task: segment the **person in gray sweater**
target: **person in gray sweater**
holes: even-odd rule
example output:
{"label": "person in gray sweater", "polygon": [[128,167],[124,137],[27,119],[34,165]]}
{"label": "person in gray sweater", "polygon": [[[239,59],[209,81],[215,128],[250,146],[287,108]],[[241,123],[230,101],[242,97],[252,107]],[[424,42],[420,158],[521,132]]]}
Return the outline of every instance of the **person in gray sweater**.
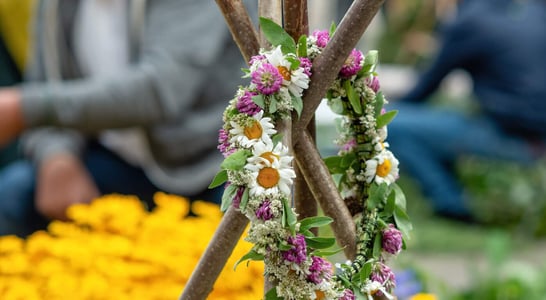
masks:
{"label": "person in gray sweater", "polygon": [[7,166],[0,174],[0,234],[26,235],[45,226],[50,219],[66,219],[66,208],[74,203],[85,203],[103,194],[118,193],[135,195],[152,206],[153,193],[160,191],[216,202],[220,196],[207,189],[223,158],[217,150],[218,129],[222,127],[222,112],[242,81],[240,69],[245,63],[230,35],[223,17],[213,1],[189,0],[83,0],[42,0],[37,6],[34,24],[34,43],[32,59],[23,84],[0,90],[0,146],[20,136],[25,159]]}

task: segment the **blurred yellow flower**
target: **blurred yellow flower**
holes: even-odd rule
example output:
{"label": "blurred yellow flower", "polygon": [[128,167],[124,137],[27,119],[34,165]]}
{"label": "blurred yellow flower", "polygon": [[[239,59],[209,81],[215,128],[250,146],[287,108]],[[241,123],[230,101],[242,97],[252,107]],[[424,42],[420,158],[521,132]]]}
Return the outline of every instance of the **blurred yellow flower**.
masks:
{"label": "blurred yellow flower", "polygon": [[421,293],[414,295],[409,299],[412,300],[437,300],[437,297],[435,295],[426,293]]}
{"label": "blurred yellow flower", "polygon": [[[109,195],[98,199],[87,205],[79,204],[69,207],[68,214],[73,221],[69,222],[53,221],[46,231],[38,231],[24,240],[14,236],[0,236],[0,300],[60,300],[69,299],[87,300],[130,299],[134,300],[175,299],[180,295],[195,266],[206,248],[222,217],[218,206],[210,203],[196,201],[190,208],[197,216],[189,216],[190,204],[187,199],[158,192],[154,199],[157,205],[152,212],[147,212],[137,197],[120,195]],[[252,245],[241,239],[215,285],[208,299],[261,299],[263,295],[263,263],[252,262],[246,269],[239,266],[237,272],[232,268],[237,260],[249,251]]]}

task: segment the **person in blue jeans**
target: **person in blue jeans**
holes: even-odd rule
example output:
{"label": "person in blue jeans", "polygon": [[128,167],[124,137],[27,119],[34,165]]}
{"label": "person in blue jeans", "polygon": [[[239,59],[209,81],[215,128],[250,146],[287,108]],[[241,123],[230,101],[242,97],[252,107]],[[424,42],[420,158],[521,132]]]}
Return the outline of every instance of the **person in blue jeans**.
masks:
{"label": "person in blue jeans", "polygon": [[[401,171],[406,172],[416,179],[437,214],[455,219],[471,221],[473,217],[468,205],[470,201],[456,175],[453,165],[459,156],[468,154],[515,161],[525,164],[534,163],[545,154],[546,123],[546,0],[517,1],[513,0],[473,0],[460,2],[456,17],[443,28],[440,49],[428,69],[421,75],[413,89],[400,99],[394,100],[392,106],[400,111],[389,127],[389,144],[399,159]],[[473,96],[478,105],[478,111],[466,113],[456,109],[430,105],[427,101],[445,77],[455,69],[465,70],[471,77],[473,84]]]}

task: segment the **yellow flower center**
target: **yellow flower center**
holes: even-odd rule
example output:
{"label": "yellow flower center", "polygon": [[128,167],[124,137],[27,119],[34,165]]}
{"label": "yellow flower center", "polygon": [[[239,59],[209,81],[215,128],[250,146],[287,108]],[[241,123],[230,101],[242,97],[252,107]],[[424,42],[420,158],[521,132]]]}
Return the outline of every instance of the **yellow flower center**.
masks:
{"label": "yellow flower center", "polygon": [[391,164],[390,160],[386,159],[385,159],[383,163],[378,165],[376,169],[376,174],[381,177],[386,177],[390,172],[391,168]]}
{"label": "yellow flower center", "polygon": [[326,299],[325,298],[325,293],[323,291],[319,290],[315,290],[316,298],[318,300]]}
{"label": "yellow flower center", "polygon": [[280,179],[280,175],[277,169],[269,167],[263,167],[259,172],[257,177],[257,181],[259,185],[265,188],[271,188],[277,185]]}
{"label": "yellow flower center", "polygon": [[289,81],[291,80],[291,73],[289,69],[283,66],[278,66],[277,68],[282,77],[286,80]]}
{"label": "yellow flower center", "polygon": [[278,160],[280,159],[280,157],[272,152],[264,152],[264,153],[260,155],[260,157],[265,159],[269,161],[270,163],[274,163],[273,162],[275,158]]}
{"label": "yellow flower center", "polygon": [[254,121],[251,125],[244,128],[244,133],[247,138],[251,140],[260,138],[262,135],[263,130],[261,125],[258,121]]}

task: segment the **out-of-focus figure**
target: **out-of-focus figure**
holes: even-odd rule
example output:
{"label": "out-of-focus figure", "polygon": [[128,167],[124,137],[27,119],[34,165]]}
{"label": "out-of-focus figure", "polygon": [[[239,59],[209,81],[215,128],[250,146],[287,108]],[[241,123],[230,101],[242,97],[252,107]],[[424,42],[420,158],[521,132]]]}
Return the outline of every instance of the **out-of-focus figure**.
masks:
{"label": "out-of-focus figure", "polygon": [[[413,89],[395,104],[400,112],[388,129],[390,145],[399,158],[402,172],[407,171],[420,183],[422,190],[429,199],[435,212],[444,216],[470,221],[472,215],[468,205],[469,200],[457,179],[453,166],[459,156],[468,154],[515,161],[523,163],[531,163],[544,156],[546,137],[546,40],[546,0],[473,0],[460,2],[457,14],[442,31],[441,46],[434,61],[422,75]],[[457,69],[462,69],[468,73],[473,83],[473,95],[478,107],[477,111],[465,112],[451,108],[433,106],[426,102],[449,73]]]}
{"label": "out-of-focus figure", "polygon": [[116,193],[135,195],[150,205],[155,192],[164,191],[196,199],[218,202],[221,194],[207,189],[223,158],[217,149],[218,130],[221,126],[223,109],[242,80],[238,74],[245,64],[229,33],[219,9],[214,2],[197,0],[43,0],[38,2],[34,21],[33,53],[24,84],[0,90],[0,146],[20,135],[25,158],[4,168],[0,174],[0,233],[25,235],[44,226],[51,219],[65,219],[67,207],[74,203],[88,202],[101,194]]}

